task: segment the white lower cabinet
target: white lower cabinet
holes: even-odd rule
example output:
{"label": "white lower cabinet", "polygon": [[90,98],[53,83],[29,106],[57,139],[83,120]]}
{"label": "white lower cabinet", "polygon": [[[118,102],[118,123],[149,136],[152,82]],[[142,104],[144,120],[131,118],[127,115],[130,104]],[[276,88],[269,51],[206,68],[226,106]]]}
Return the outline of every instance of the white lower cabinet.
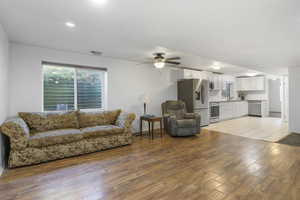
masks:
{"label": "white lower cabinet", "polygon": [[246,101],[242,101],[240,102],[236,102],[237,110],[237,115],[235,116],[239,117],[243,116],[248,115],[248,102]]}
{"label": "white lower cabinet", "polygon": [[248,102],[246,101],[238,101],[236,102],[222,102],[218,105],[220,105],[220,117],[219,115],[220,120],[224,120],[229,119],[240,117],[248,115]]}
{"label": "white lower cabinet", "polygon": [[230,116],[230,110],[228,105],[230,104],[226,102],[224,103],[220,103],[220,119],[223,120],[228,119]]}

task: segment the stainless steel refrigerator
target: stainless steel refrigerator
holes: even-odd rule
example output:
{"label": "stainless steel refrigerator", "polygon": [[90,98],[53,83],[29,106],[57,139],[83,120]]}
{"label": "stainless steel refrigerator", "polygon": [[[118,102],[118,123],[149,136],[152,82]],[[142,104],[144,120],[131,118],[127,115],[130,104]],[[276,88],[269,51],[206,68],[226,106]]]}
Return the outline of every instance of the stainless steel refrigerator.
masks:
{"label": "stainless steel refrigerator", "polygon": [[183,79],[178,81],[177,85],[178,89],[178,100],[183,100],[186,104],[187,112],[195,113],[199,113],[201,117],[201,126],[205,126],[209,125],[209,81],[205,79],[199,80],[201,79]]}

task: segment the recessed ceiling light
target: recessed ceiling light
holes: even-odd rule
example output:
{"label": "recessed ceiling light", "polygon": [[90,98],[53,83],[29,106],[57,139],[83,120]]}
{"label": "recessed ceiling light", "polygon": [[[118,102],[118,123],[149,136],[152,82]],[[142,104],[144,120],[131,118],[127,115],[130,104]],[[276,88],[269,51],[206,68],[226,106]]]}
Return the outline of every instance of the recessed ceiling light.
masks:
{"label": "recessed ceiling light", "polygon": [[76,24],[72,22],[66,22],[65,25],[70,28],[75,28],[76,26]]}
{"label": "recessed ceiling light", "polygon": [[257,75],[257,73],[246,73],[247,76],[253,77]]}
{"label": "recessed ceiling light", "polygon": [[219,62],[216,61],[214,62],[213,63],[211,66],[212,69],[216,70],[220,70],[222,68]]}
{"label": "recessed ceiling light", "polygon": [[108,1],[106,0],[89,0],[95,4],[102,5],[106,3]]}
{"label": "recessed ceiling light", "polygon": [[221,68],[221,66],[220,66],[215,65],[211,67],[215,70],[220,70]]}

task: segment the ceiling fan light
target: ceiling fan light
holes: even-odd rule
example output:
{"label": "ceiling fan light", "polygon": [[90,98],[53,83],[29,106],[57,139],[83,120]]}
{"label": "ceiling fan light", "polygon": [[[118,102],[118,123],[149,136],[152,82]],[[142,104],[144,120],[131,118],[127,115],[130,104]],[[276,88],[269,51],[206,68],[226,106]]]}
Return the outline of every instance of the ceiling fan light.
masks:
{"label": "ceiling fan light", "polygon": [[156,63],[155,61],[154,66],[159,69],[164,68],[165,64],[164,62],[160,61],[157,62]]}

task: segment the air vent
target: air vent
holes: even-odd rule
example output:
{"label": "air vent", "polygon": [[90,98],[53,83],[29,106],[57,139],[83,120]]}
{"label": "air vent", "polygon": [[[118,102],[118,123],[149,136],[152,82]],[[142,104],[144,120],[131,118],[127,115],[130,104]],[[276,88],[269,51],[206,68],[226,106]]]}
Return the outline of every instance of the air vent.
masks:
{"label": "air vent", "polygon": [[103,53],[99,51],[90,51],[90,53],[96,56],[101,56]]}

